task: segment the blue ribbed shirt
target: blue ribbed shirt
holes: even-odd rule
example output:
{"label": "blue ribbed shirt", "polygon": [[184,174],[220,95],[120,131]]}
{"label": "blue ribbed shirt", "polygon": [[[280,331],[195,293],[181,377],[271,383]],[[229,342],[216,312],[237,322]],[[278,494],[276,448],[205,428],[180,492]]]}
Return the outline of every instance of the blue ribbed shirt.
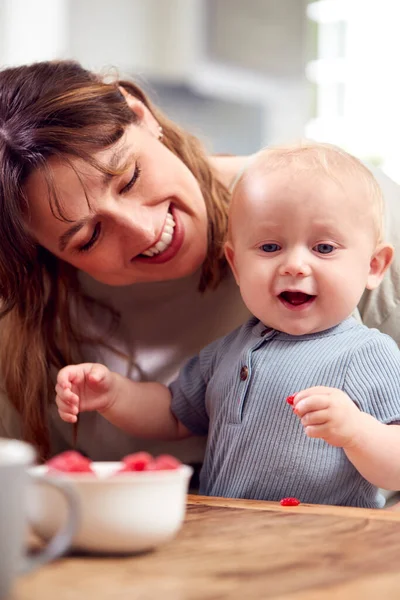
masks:
{"label": "blue ribbed shirt", "polygon": [[255,317],[244,325],[226,336],[215,341],[186,363],[177,379],[170,386],[173,397],[172,409],[177,418],[194,434],[209,436],[200,480],[200,493],[215,496],[272,500],[277,501],[284,497],[295,495],[301,502],[378,508],[383,506],[384,500],[377,488],[364,479],[348,459],[342,449],[330,445],[323,440],[307,437],[299,419],[284,399],[303,389],[319,385],[337,388],[345,391],[360,409],[385,424],[400,422],[400,351],[392,339],[349,318],[333,328],[315,334],[295,336],[267,328]]}

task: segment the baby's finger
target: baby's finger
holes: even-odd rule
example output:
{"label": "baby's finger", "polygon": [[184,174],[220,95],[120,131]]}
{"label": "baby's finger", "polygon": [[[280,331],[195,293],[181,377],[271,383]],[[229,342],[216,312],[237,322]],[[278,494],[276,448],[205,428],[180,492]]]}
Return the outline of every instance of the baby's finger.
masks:
{"label": "baby's finger", "polygon": [[103,365],[97,364],[93,364],[88,374],[89,378],[93,381],[100,382],[105,376],[107,372],[107,370]]}
{"label": "baby's finger", "polygon": [[56,394],[56,395],[69,404],[73,405],[77,405],[79,402],[79,396],[76,394],[70,389],[66,389],[61,386],[58,383],[55,388]]}
{"label": "baby's finger", "polygon": [[77,421],[77,416],[70,413],[59,410],[59,415],[62,420],[69,423],[76,423]]}
{"label": "baby's finger", "polygon": [[75,365],[70,365],[60,370],[57,376],[57,383],[67,389],[71,387],[76,380],[78,374],[77,369]]}
{"label": "baby's finger", "polygon": [[307,436],[307,437],[314,438],[324,438],[326,434],[326,430],[325,425],[309,425],[311,426],[305,426],[304,431]]}
{"label": "baby's finger", "polygon": [[308,413],[321,410],[327,409],[329,406],[329,396],[311,396],[305,399],[296,400],[293,405],[294,411],[297,415],[301,417]]}
{"label": "baby's finger", "polygon": [[90,370],[87,376],[91,387],[98,391],[102,391],[107,389],[109,385],[109,370],[101,364],[94,364]]}
{"label": "baby's finger", "polygon": [[329,419],[329,414],[327,410],[320,410],[306,413],[301,419],[301,422],[304,427],[321,425],[325,425]]}
{"label": "baby's finger", "polygon": [[302,400],[311,396],[316,396],[314,395],[323,396],[331,394],[332,389],[328,387],[322,386],[315,386],[300,391],[295,394],[293,403],[294,405],[301,400]]}
{"label": "baby's finger", "polygon": [[62,384],[58,383],[56,383],[55,387],[55,391],[57,395],[63,396],[67,396],[67,392],[72,389],[70,387],[66,387]]}
{"label": "baby's finger", "polygon": [[79,413],[79,409],[77,404],[71,404],[67,402],[62,398],[58,396],[57,395],[55,401],[59,410],[63,412],[65,412],[76,415]]}

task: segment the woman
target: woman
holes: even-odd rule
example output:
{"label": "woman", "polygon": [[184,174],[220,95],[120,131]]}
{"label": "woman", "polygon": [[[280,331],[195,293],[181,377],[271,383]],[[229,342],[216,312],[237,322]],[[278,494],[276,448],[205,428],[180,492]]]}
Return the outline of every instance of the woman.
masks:
{"label": "woman", "polygon": [[[4,390],[1,403],[2,435],[21,436],[35,444],[43,458],[74,445],[73,428],[59,420],[54,403],[54,373],[65,364],[84,360],[100,362],[132,378],[169,382],[176,374],[183,361],[206,344],[242,323],[248,315],[224,260],[222,247],[226,226],[230,186],[247,161],[242,157],[206,157],[198,141],[155,109],[136,84],[122,82],[106,83],[74,62],[52,62],[0,71],[0,290],[3,306],[1,329],[0,367]],[[79,424],[77,447],[94,459],[116,459],[138,449],[172,452],[187,462],[202,461],[204,439],[158,444],[131,439],[95,414],[85,413]],[[397,295],[395,287],[397,272],[396,264],[377,298],[365,295],[361,308],[366,324],[386,330],[396,316]],[[388,220],[393,232],[397,230],[399,188],[387,180]],[[400,340],[400,326],[389,333]]]}

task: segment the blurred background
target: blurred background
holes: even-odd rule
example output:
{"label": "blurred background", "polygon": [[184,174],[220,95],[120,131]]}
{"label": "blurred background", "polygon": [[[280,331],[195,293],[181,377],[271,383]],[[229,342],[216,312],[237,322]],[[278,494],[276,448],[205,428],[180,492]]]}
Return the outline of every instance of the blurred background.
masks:
{"label": "blurred background", "polygon": [[90,69],[131,78],[142,84],[153,100],[172,118],[199,136],[211,152],[242,154],[251,153],[268,144],[288,142],[305,136],[338,144],[361,158],[380,166],[394,179],[400,183],[400,165],[397,144],[400,131],[400,86],[397,81],[397,62],[400,55],[400,38],[398,31],[400,0],[4,0],[0,0],[0,67],[11,66],[47,59],[74,58]]}

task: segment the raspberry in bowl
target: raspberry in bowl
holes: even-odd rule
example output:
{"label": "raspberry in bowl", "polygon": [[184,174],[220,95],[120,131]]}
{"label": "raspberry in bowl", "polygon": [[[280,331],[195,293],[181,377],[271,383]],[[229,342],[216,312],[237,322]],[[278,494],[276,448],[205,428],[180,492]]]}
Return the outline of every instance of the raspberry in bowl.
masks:
{"label": "raspberry in bowl", "polygon": [[[74,451],[69,451],[52,458],[47,464],[33,467],[30,473],[44,475],[47,479],[58,478],[66,479],[72,485],[80,500],[80,525],[72,543],[75,549],[99,553],[135,553],[151,550],[173,538],[181,527],[184,518],[188,488],[192,469],[168,454],[154,457],[144,452],[128,455],[120,462],[93,462]],[[67,512],[63,497],[50,487],[37,485],[30,490],[28,510],[30,521],[35,532],[45,540],[49,540],[65,521]]]}

